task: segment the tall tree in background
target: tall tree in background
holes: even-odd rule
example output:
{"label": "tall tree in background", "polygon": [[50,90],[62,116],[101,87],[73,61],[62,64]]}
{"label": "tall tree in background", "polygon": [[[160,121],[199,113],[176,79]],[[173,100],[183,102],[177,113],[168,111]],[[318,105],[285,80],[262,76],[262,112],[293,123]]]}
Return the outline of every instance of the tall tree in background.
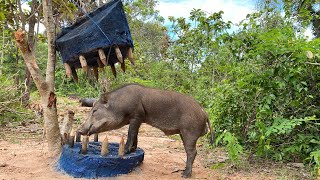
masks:
{"label": "tall tree in background", "polygon": [[270,5],[274,7],[276,6],[281,7],[282,2],[283,3],[283,7],[285,11],[287,16],[290,17],[296,18],[296,19],[300,24],[301,27],[306,27],[310,25],[312,26],[313,34],[316,38],[320,38],[320,4],[319,0],[283,0],[279,2],[280,1],[274,0],[264,0],[259,3],[265,3],[266,5]]}

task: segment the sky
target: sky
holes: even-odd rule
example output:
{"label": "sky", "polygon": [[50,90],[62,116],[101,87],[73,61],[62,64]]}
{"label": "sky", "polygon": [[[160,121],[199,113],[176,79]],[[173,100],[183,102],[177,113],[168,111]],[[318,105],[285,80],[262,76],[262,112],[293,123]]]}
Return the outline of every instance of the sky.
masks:
{"label": "sky", "polygon": [[[224,21],[230,21],[234,24],[238,24],[241,20],[245,19],[247,15],[257,10],[257,5],[260,0],[159,0],[159,2],[155,9],[159,10],[160,15],[166,19],[165,24],[167,26],[171,25],[167,18],[170,16],[179,17],[183,17],[188,18],[192,9],[200,9],[208,13],[212,13],[222,11],[224,12],[223,17],[222,15]],[[311,28],[309,26],[304,33],[304,35],[309,37],[310,40],[313,37]]]}
{"label": "sky", "polygon": [[192,9],[200,9],[206,12],[211,13],[222,11],[224,11],[223,17],[224,21],[230,21],[234,23],[238,23],[245,18],[247,14],[254,12],[256,8],[256,0],[159,0],[159,4],[155,8],[160,11],[160,15],[166,19],[170,16],[179,17],[189,17],[190,13]]}

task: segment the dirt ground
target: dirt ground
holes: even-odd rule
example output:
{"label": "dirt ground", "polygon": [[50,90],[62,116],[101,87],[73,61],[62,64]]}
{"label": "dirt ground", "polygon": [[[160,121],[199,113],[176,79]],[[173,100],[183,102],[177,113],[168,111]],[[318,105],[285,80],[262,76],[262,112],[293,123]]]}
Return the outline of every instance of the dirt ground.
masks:
{"label": "dirt ground", "polygon": [[[31,121],[27,120],[17,125],[9,125],[0,129],[0,180],[10,180],[8,179],[21,180],[26,179],[30,180],[37,179],[41,180],[56,179],[76,179],[55,170],[54,166],[57,159],[50,157],[47,151],[47,145],[42,136],[42,125],[33,120]],[[127,175],[123,175],[116,177],[106,179],[133,180],[172,180],[181,179],[181,173],[185,166],[186,155],[181,140],[175,136],[171,137],[167,137],[159,130],[147,125],[142,125],[139,132],[138,142],[138,146],[145,151],[145,157],[143,163],[132,172]],[[191,179],[208,179],[212,180],[217,179],[310,179],[309,172],[302,168],[290,167],[285,165],[265,162],[258,163],[259,165],[244,164],[237,169],[228,162],[227,154],[219,149],[209,150],[203,146],[201,142],[198,145],[198,155],[193,165],[193,175]],[[107,134],[110,142],[119,142],[122,135],[126,136],[128,127],[126,126],[121,129],[99,134],[99,141],[103,139]],[[77,107],[70,105],[61,109],[71,108],[76,114],[76,119],[84,119],[89,108]],[[61,120],[63,113],[59,112]]]}

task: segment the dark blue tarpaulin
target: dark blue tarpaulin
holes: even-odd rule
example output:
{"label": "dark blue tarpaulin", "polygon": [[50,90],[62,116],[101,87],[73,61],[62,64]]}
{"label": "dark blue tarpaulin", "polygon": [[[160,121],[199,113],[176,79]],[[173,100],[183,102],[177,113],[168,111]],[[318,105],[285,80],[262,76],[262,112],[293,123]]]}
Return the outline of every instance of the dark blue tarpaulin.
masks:
{"label": "dark blue tarpaulin", "polygon": [[69,27],[62,29],[61,33],[57,36],[56,43],[56,48],[60,53],[62,57],[63,63],[67,63],[76,68],[80,68],[79,56],[83,54],[86,58],[89,66],[97,66],[98,51],[99,47],[103,49],[107,57],[109,65],[117,63],[117,58],[114,49],[114,45],[118,45],[121,51],[123,58],[127,58],[127,51],[129,47],[133,47],[133,43],[130,31],[121,0],[113,0],[80,19],[76,23]]}

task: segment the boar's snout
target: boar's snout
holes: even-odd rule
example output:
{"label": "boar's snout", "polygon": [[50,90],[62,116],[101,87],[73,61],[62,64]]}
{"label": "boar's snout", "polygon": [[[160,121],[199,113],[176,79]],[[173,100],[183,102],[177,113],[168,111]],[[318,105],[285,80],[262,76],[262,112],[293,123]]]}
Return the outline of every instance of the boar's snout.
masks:
{"label": "boar's snout", "polygon": [[82,135],[92,135],[88,133],[90,133],[90,129],[92,125],[92,124],[85,123],[83,124],[82,124],[80,128],[79,127],[78,132]]}

